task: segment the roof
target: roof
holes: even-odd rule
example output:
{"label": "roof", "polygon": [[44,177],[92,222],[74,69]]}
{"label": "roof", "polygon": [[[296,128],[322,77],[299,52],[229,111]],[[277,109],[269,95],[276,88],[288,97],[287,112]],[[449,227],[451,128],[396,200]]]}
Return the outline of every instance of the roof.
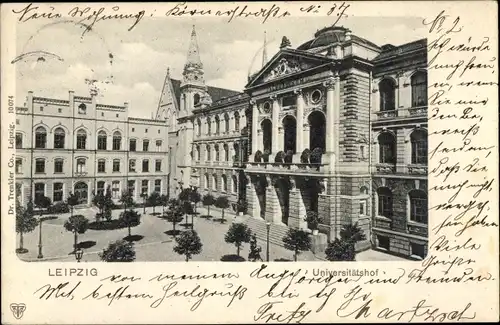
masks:
{"label": "roof", "polygon": [[[223,98],[232,96],[240,94],[242,94],[242,92],[216,87],[211,86],[207,86],[207,91],[210,96],[211,96],[212,100],[212,102],[215,102]],[[175,97],[177,101],[177,103],[180,103],[181,91],[181,80],[179,80],[171,78],[172,85],[174,90]]]}
{"label": "roof", "polygon": [[351,32],[350,30],[344,27],[340,26],[329,26],[317,31],[314,35],[314,39],[308,41],[304,43],[297,48],[299,50],[310,50],[315,49],[319,47],[324,47],[336,43],[341,43],[346,41],[346,34],[349,33],[352,40],[356,41],[359,43],[367,45],[372,47],[379,48],[376,44],[358,36],[350,34]]}
{"label": "roof", "polygon": [[401,46],[394,46],[390,44],[385,44],[387,45],[382,46],[382,52],[372,61],[379,61],[395,56],[400,55],[422,49],[426,50],[427,46],[427,39],[421,39],[416,41],[400,45]]}

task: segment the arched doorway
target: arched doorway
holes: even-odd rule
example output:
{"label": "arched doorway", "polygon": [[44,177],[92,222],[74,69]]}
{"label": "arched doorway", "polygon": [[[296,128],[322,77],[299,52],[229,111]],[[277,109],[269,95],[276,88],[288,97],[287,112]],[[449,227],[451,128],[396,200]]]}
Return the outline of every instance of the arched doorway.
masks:
{"label": "arched doorway", "polygon": [[284,152],[287,153],[291,150],[294,155],[296,152],[296,140],[297,124],[296,119],[292,116],[288,115],[283,119],[284,137]]}
{"label": "arched doorway", "polygon": [[263,133],[263,146],[264,152],[271,153],[272,143],[272,122],[268,119],[264,119],[261,124],[261,128]]}
{"label": "arched doorway", "polygon": [[78,200],[78,204],[87,204],[88,200],[88,185],[84,182],[79,182],[74,185],[74,193]]}
{"label": "arched doorway", "polygon": [[[309,115],[308,120],[310,127],[310,135],[309,137],[310,141],[309,145],[310,145],[309,149],[312,150],[320,148],[324,154],[326,145],[326,122],[325,117],[323,113],[318,111],[314,111]],[[334,126],[329,126],[332,127]]]}
{"label": "arched doorway", "polygon": [[286,225],[288,225],[289,211],[289,200],[290,196],[289,191],[289,185],[287,180],[283,178],[280,178],[276,183],[276,187],[277,195],[279,202],[281,210],[281,221]]}

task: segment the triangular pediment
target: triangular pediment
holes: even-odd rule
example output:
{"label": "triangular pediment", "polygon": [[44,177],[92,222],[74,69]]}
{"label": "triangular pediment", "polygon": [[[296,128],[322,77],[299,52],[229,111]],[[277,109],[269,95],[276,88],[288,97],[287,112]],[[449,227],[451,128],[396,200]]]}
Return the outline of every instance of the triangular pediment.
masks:
{"label": "triangular pediment", "polygon": [[251,77],[246,87],[248,88],[282,79],[294,74],[297,74],[307,70],[333,62],[332,59],[322,56],[305,52],[287,49],[284,49],[279,52],[258,72]]}
{"label": "triangular pediment", "polygon": [[165,79],[156,114],[156,119],[162,120],[165,119],[170,118],[170,114],[178,110],[178,104],[173,83],[171,78],[167,75]]}

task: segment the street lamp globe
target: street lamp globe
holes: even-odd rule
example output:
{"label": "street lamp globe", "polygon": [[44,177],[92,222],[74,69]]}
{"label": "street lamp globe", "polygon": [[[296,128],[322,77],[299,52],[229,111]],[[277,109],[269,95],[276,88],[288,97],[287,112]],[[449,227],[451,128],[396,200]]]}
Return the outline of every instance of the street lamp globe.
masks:
{"label": "street lamp globe", "polygon": [[83,254],[83,250],[80,248],[78,248],[75,252],[75,257],[78,263],[79,261],[80,263],[81,258],[82,260]]}

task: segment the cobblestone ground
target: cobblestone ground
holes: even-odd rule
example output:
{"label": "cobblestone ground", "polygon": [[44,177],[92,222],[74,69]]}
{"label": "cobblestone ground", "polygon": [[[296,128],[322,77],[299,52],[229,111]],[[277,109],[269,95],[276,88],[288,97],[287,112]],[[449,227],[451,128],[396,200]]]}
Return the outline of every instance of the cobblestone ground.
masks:
{"label": "cobblestone ground", "polygon": [[[174,238],[166,232],[172,229],[172,224],[152,214],[152,208],[146,208],[146,214],[141,216],[141,224],[132,228],[131,234],[135,237],[136,261],[184,261],[184,257],[177,254],[172,250],[175,244]],[[224,242],[224,236],[232,222],[240,222],[242,218],[226,213],[226,223],[222,224],[216,221],[195,217],[194,226],[200,237],[203,244],[203,249],[201,254],[193,256],[192,261],[220,261],[224,255],[236,254],[236,246]],[[43,222],[42,229],[43,253],[43,261],[75,261],[73,250],[73,234],[65,230],[63,224],[70,214],[61,214],[55,219]],[[84,234],[78,235],[78,240],[84,251],[82,262],[99,261],[98,253],[102,251],[110,242],[122,239],[128,235],[127,228],[112,230],[89,230]],[[24,235],[24,247],[28,249],[27,253],[19,255],[22,260],[29,261],[41,261],[37,258],[38,252],[38,246],[39,227],[34,232]],[[403,259],[379,252],[369,250],[358,254],[357,261],[391,261]],[[270,261],[288,261],[293,260],[293,253],[279,246],[270,244]],[[299,257],[299,261],[305,261],[324,260],[320,256],[316,257],[310,252],[303,252]],[[75,214],[83,214],[93,222],[96,210],[92,209],[86,209],[75,212]],[[248,258],[249,244],[245,243],[240,253],[241,257]],[[266,259],[266,242],[257,242],[262,249],[261,255],[264,260]],[[211,214],[215,219],[220,218],[220,211],[211,208]],[[118,218],[120,210],[113,210],[113,218]],[[202,216],[207,213],[204,208],[198,210]],[[175,227],[180,230],[185,229],[182,225],[185,221]],[[156,208],[156,212],[161,212],[161,208]],[[142,214],[144,209],[136,209]]]}

